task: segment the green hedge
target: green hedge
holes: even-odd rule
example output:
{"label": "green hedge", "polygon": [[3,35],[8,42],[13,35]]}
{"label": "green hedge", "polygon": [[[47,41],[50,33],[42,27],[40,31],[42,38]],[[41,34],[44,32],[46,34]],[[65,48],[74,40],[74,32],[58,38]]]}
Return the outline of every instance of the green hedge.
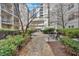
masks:
{"label": "green hedge", "polygon": [[59,29],[59,32],[64,33],[64,35],[68,36],[72,38],[77,37],[79,38],[79,28],[73,28],[69,29]]}
{"label": "green hedge", "polygon": [[29,28],[28,27],[27,34],[31,35],[31,34],[37,30]]}
{"label": "green hedge", "polygon": [[17,36],[7,36],[6,39],[0,40],[0,56],[6,56],[15,55],[16,54],[16,50],[17,46],[19,46],[22,42],[23,40],[24,42],[24,38],[20,35],[15,35]]}
{"label": "green hedge", "polygon": [[0,29],[0,31],[14,31],[12,32],[17,31],[19,30],[9,29]]}
{"label": "green hedge", "polygon": [[54,33],[54,28],[44,28],[46,29],[42,30],[43,33],[48,34]]}
{"label": "green hedge", "polygon": [[63,37],[61,40],[61,41],[64,45],[68,46],[73,49],[74,52],[79,53],[79,41],[72,40],[71,38],[67,37]]}

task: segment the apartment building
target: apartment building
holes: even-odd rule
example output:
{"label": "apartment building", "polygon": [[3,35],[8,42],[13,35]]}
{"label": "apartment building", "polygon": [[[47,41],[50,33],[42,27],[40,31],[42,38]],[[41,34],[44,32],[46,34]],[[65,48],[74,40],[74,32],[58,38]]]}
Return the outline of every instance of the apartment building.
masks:
{"label": "apartment building", "polygon": [[[20,10],[20,13],[22,21],[26,22],[23,20],[23,16],[21,14],[23,13],[24,14],[23,10],[24,12],[26,10],[24,4],[22,4],[14,3],[16,4],[12,3],[1,3],[0,6],[0,29],[7,29],[16,30],[14,29],[18,30],[16,29],[20,30],[21,27],[18,15],[18,11]],[[26,17],[25,21],[27,19]],[[22,8],[22,12],[21,10]]]}
{"label": "apartment building", "polygon": [[34,16],[30,19],[33,20],[30,25],[31,25],[32,28],[38,29],[42,29],[44,25],[44,21],[41,16],[42,14],[40,16],[40,8],[35,8],[37,9],[33,9],[33,11],[31,12],[33,12],[32,16]]}
{"label": "apartment building", "polygon": [[[60,28],[62,28],[62,14],[63,12],[63,16],[64,24],[65,28],[79,28],[79,4],[77,3],[62,3],[64,4],[56,3],[51,3],[50,5],[49,3],[50,9],[50,15],[49,13],[50,17],[50,25],[54,27],[55,29],[55,27]],[[61,9],[62,7],[62,11]]]}
{"label": "apartment building", "polygon": [[56,3],[50,3],[49,6],[49,14],[48,12],[49,16],[49,26],[53,28],[56,28],[57,30],[58,26],[58,24],[57,26],[58,22],[58,18],[57,14],[58,16],[57,10],[58,12],[58,6],[60,6]]}
{"label": "apartment building", "polygon": [[40,4],[40,7],[34,9],[29,13],[32,15],[33,15],[32,21],[33,20],[31,24],[30,25],[31,27],[39,30],[39,29],[43,29],[47,27],[48,27],[48,5],[46,4]]}
{"label": "apartment building", "polygon": [[79,28],[79,4],[77,3],[68,3],[63,5],[65,5],[64,9],[65,11],[64,21],[65,23],[65,28]]}
{"label": "apartment building", "polygon": [[[34,9],[33,13],[31,14],[34,14],[35,13],[37,14],[35,14],[35,18],[34,18],[32,23],[30,24],[33,25],[35,26],[33,26],[33,27],[41,29],[43,29],[47,27],[51,27],[56,29],[59,28],[57,29],[62,28],[63,28],[63,23],[66,29],[67,28],[79,28],[79,4],[77,3],[61,3],[63,4],[59,3],[53,3],[47,4],[45,3],[40,5],[42,6],[39,8]],[[63,17],[63,21],[62,19]],[[37,24],[35,25],[33,24]],[[37,12],[39,13],[37,13],[36,12]]]}
{"label": "apartment building", "polygon": [[[62,10],[60,9],[60,4],[57,3],[50,3],[49,5],[48,3],[43,3],[43,4],[41,4],[41,7],[32,10],[30,14],[35,14],[35,18],[33,19],[33,22],[31,23],[32,27],[38,28],[37,29],[43,29],[47,27],[48,28],[48,27],[55,28],[56,30],[57,28],[62,28],[61,13],[60,11]],[[37,13],[38,12],[38,13]],[[35,13],[36,13],[36,14]]]}
{"label": "apartment building", "polygon": [[49,19],[50,23],[49,21],[50,25],[50,27],[57,29],[62,28],[63,28],[63,24],[65,27],[65,22],[66,20],[64,19],[68,19],[65,17],[68,16],[64,13],[66,13],[66,7],[67,7],[65,3],[50,3],[49,6],[49,13],[50,17],[49,15],[50,21]]}

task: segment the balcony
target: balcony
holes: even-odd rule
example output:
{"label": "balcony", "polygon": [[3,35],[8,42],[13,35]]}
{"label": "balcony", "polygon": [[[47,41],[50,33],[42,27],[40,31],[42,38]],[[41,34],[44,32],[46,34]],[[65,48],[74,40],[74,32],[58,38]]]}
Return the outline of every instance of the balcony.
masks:
{"label": "balcony", "polygon": [[1,23],[2,21],[2,24],[8,24],[12,25],[12,21],[8,19],[2,19]]}
{"label": "balcony", "polygon": [[12,13],[13,12],[12,9],[12,5],[7,3],[5,4],[1,4],[1,9],[8,12],[8,13]]}

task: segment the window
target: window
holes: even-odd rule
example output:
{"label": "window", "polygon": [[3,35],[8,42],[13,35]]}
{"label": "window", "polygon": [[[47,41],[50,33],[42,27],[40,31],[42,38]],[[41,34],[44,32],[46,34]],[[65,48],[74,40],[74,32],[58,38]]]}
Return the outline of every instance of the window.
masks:
{"label": "window", "polygon": [[43,11],[43,7],[42,8],[41,6],[40,11]]}
{"label": "window", "polygon": [[75,18],[79,18],[79,11],[75,12],[74,11]]}
{"label": "window", "polygon": [[12,27],[12,25],[10,25],[2,24],[2,28],[8,28],[8,29]]}
{"label": "window", "polygon": [[74,3],[72,3],[68,5],[68,10],[69,10],[74,7]]}
{"label": "window", "polygon": [[40,10],[40,17],[43,17],[43,7],[41,7]]}
{"label": "window", "polygon": [[68,19],[69,21],[74,19],[75,17],[74,13],[73,15],[72,13],[71,16],[70,14]]}
{"label": "window", "polygon": [[40,11],[40,17],[43,17],[43,11]]}
{"label": "window", "polygon": [[6,7],[4,3],[2,3],[1,6],[1,8],[5,9],[4,8]]}

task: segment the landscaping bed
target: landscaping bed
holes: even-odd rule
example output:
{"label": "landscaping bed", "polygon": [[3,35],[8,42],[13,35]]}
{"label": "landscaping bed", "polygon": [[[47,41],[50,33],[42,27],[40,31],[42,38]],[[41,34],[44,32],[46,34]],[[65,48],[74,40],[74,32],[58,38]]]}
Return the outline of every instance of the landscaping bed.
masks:
{"label": "landscaping bed", "polygon": [[78,55],[79,57],[79,28],[71,28],[67,29],[58,29],[58,34],[59,32],[62,37],[60,37],[60,42],[61,40],[62,44],[64,44],[66,51],[68,54],[77,56]]}
{"label": "landscaping bed", "polygon": [[56,30],[59,31],[57,32],[61,34],[59,35],[67,36],[71,38],[79,38],[79,28],[71,28],[69,29],[60,29]]}
{"label": "landscaping bed", "polygon": [[0,29],[0,39],[3,39],[7,37],[5,36],[12,35],[16,35],[21,34],[21,32],[17,30],[8,30],[4,29],[6,30]]}
{"label": "landscaping bed", "polygon": [[[17,51],[21,49],[23,45],[25,44],[25,42],[27,43],[29,38],[28,36],[24,38],[24,37],[22,37],[22,35],[10,36],[10,35],[6,37],[4,40],[0,40],[0,56],[12,56],[12,55],[17,55]],[[27,41],[27,42],[26,41]]]}
{"label": "landscaping bed", "polygon": [[79,41],[71,40],[73,39],[68,37],[64,37],[60,39],[61,41],[64,45],[67,53],[71,55],[77,56],[78,55],[79,57]]}

